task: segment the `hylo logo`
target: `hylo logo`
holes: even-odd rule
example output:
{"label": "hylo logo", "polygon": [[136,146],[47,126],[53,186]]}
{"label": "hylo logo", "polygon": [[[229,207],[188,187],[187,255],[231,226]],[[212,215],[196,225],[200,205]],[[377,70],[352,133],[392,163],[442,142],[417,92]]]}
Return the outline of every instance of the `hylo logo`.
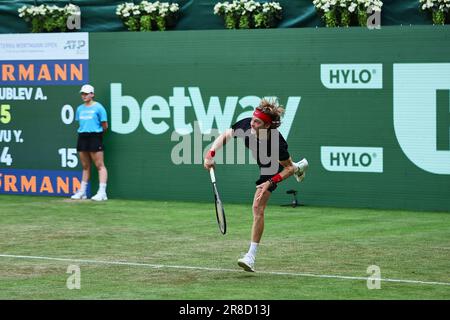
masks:
{"label": "hylo logo", "polygon": [[382,64],[321,64],[321,81],[324,86],[330,89],[382,89]]}
{"label": "hylo logo", "polygon": [[341,147],[321,146],[321,161],[324,168],[329,171],[354,172],[372,172],[383,173],[383,148],[355,147]]}

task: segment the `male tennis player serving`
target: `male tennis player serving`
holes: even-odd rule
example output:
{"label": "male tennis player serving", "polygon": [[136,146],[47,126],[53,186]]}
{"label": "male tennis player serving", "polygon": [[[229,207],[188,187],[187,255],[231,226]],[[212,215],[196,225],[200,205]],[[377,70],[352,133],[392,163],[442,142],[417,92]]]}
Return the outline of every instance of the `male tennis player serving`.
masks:
{"label": "male tennis player serving", "polygon": [[215,164],[213,159],[217,150],[221,148],[231,137],[243,139],[246,147],[250,149],[260,168],[260,176],[256,183],[256,190],[253,202],[253,222],[251,234],[251,243],[248,253],[242,258],[238,260],[238,265],[246,271],[254,272],[255,257],[264,229],[264,211],[272,192],[277,188],[277,184],[292,175],[296,177],[297,181],[301,182],[304,178],[308,163],[306,159],[303,159],[297,163],[292,162],[286,141],[277,129],[281,124],[280,120],[284,109],[276,103],[262,100],[260,104],[255,110],[252,118],[247,118],[239,121],[219,136],[213,143],[211,148],[204,159],[204,167],[209,170]]}

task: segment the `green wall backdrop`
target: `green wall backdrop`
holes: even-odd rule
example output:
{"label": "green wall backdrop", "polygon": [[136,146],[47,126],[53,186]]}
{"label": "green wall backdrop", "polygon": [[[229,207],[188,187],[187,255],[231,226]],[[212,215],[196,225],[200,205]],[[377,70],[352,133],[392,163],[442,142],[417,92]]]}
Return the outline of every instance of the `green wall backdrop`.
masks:
{"label": "green wall backdrop", "polygon": [[[249,114],[261,97],[268,96],[278,97],[287,110],[286,119],[281,129],[287,140],[294,161],[306,156],[311,165],[304,183],[299,184],[292,178],[281,183],[271,202],[275,204],[290,203],[290,196],[285,193],[288,189],[298,189],[300,201],[308,205],[390,208],[404,208],[418,210],[450,211],[450,27],[383,27],[380,31],[362,28],[336,29],[284,29],[236,31],[190,31],[147,33],[89,33],[89,80],[96,88],[96,96],[107,108],[111,128],[106,137],[106,162],[110,177],[108,187],[109,197],[209,201],[212,197],[209,176],[199,162],[209,142],[195,140],[194,135],[174,136],[174,130],[189,132],[195,120],[200,122],[206,140],[208,128],[226,128],[243,114]],[[58,147],[75,148],[76,122],[66,125],[61,122],[61,108],[65,103],[75,107],[80,104],[79,85],[41,87],[49,99],[43,102],[29,101],[0,101],[10,103],[14,121],[1,128],[23,128],[28,146],[12,145],[10,150],[15,156],[13,169],[61,169]],[[251,202],[259,169],[253,164],[228,164],[218,164],[216,174],[224,202]],[[199,154],[179,154],[183,140],[191,153],[201,144]],[[182,155],[188,163],[174,164]],[[63,168],[68,171],[80,171],[79,163],[74,169]]]}

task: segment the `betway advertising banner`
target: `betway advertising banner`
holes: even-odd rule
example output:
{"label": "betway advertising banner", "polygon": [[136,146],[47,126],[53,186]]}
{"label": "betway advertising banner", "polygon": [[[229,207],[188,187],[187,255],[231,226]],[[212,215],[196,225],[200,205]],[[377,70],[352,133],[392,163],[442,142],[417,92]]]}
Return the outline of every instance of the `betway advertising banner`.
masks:
{"label": "betway advertising banner", "polygon": [[[298,183],[293,177],[281,182],[270,201],[275,205],[291,203],[292,197],[287,191],[296,189],[299,202],[306,205],[316,205],[450,211],[450,27],[382,27],[379,31],[362,28],[315,29],[188,31],[144,33],[89,33],[89,82],[96,87],[96,99],[107,107],[110,129],[105,138],[105,162],[109,172],[108,193],[110,198],[135,198],[169,200],[193,200],[210,201],[213,197],[208,173],[203,169],[202,160],[212,141],[235,122],[250,116],[262,98],[276,99],[286,108],[280,131],[286,140],[293,160],[308,159],[310,165],[303,183]],[[60,170],[64,161],[67,170],[80,171],[80,163],[73,159],[76,142],[76,124],[70,115],[81,102],[76,86],[69,93],[62,84],[53,90],[54,102],[37,106],[35,100],[27,100],[26,107],[5,109],[22,119],[20,126],[2,124],[3,136],[21,129],[24,134],[41,121],[50,125],[53,121],[62,135],[28,135],[27,139],[36,141],[31,148],[39,161],[39,166],[30,159],[19,159],[7,168]],[[228,143],[217,155],[216,179],[224,203],[241,202],[251,203],[259,173],[256,162],[238,139]],[[53,154],[38,154],[40,144],[52,145]],[[1,81],[9,81],[16,73],[2,69]],[[23,116],[36,109],[33,119]],[[0,178],[0,192],[4,192],[4,179]],[[9,89],[17,89],[14,83],[8,83]],[[13,104],[3,98],[2,104]],[[13,190],[9,177],[9,190]],[[7,167],[3,161],[0,168]]]}

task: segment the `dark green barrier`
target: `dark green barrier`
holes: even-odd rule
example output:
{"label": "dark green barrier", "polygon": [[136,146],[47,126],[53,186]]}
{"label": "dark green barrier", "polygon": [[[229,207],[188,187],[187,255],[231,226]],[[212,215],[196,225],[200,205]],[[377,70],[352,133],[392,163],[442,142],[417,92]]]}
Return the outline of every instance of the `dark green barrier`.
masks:
{"label": "dark green barrier", "polygon": [[[115,11],[118,4],[128,2],[140,3],[140,1],[111,0],[93,1],[87,0],[61,1],[22,0],[18,1],[6,0],[0,0],[0,33],[6,33],[29,32],[26,23],[18,17],[17,10],[24,5],[55,4],[61,7],[70,2],[79,6],[82,12],[81,31],[85,32],[108,31],[120,31],[125,30],[120,19],[116,16]],[[175,29],[180,30],[207,29],[223,29],[223,22],[221,17],[213,15],[213,9],[218,0],[180,0],[171,2],[179,3],[181,10],[181,17]],[[384,0],[381,24],[386,26],[391,25],[431,25],[431,18],[429,14],[419,11],[419,0]],[[301,27],[321,27],[323,24],[316,12],[311,0],[278,0],[283,7],[283,20],[279,26],[280,28]]]}
{"label": "dark green barrier", "polygon": [[[200,120],[205,140],[208,127],[225,129],[244,113],[249,115],[260,97],[275,96],[287,107],[286,118],[281,130],[287,139],[294,161],[306,156],[311,165],[304,183],[299,184],[292,178],[281,183],[271,200],[273,204],[289,203],[291,199],[285,192],[290,189],[298,189],[300,202],[310,205],[415,209],[450,211],[450,147],[449,143],[450,27],[425,27],[387,27],[371,31],[363,28],[337,29],[300,29],[236,31],[186,31],[163,33],[93,33],[89,39],[89,67],[90,81],[96,88],[97,99],[107,106],[111,129],[106,138],[106,162],[110,176],[108,187],[110,197],[176,200],[212,200],[209,176],[202,166],[202,149],[207,149],[209,142],[196,139],[192,134],[182,138],[174,134],[174,130],[189,132],[195,129],[194,121]],[[23,129],[28,144],[23,150],[19,144],[10,144],[10,150],[15,158],[13,167],[21,169],[31,168],[62,169],[59,148],[75,148],[75,123],[64,125],[61,120],[61,109],[64,104],[79,105],[78,86],[44,87],[48,102],[10,101],[14,122],[1,127]],[[219,164],[215,173],[224,202],[251,202],[259,169],[255,164]]]}

